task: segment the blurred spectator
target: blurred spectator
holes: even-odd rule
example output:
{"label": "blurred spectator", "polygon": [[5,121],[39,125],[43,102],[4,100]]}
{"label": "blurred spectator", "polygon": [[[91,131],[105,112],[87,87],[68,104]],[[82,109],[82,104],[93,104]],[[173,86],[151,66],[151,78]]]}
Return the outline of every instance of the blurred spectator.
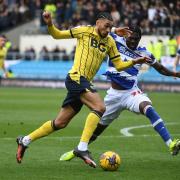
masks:
{"label": "blurred spectator", "polygon": [[61,51],[60,50],[58,46],[56,46],[52,52],[53,54],[53,60],[60,60],[60,56],[59,55]]}
{"label": "blurred spectator", "polygon": [[8,9],[8,7],[5,1],[6,0],[0,0],[0,30],[1,30],[7,27],[9,24]]}
{"label": "blurred spectator", "polygon": [[58,25],[59,25],[64,22],[64,10],[65,12],[64,7],[64,3],[62,2],[58,2],[57,4],[56,17],[56,21]]}
{"label": "blurred spectator", "polygon": [[7,74],[6,72],[6,77],[9,78],[15,78],[15,75],[11,69],[8,69]]}
{"label": "blurred spectator", "polygon": [[168,51],[168,55],[172,56],[170,57],[175,57],[176,56],[177,46],[177,42],[173,35],[171,35],[170,34],[169,39],[167,43]]}
{"label": "blurred spectator", "polygon": [[19,48],[16,46],[12,46],[9,50],[7,54],[7,60],[17,60],[22,58],[20,52]]}
{"label": "blurred spectator", "polygon": [[32,47],[30,48],[26,48],[25,52],[24,53],[24,60],[35,60],[36,57],[34,48]]}
{"label": "blurred spectator", "polygon": [[25,0],[21,0],[19,4],[18,11],[19,9],[19,18],[20,22],[23,22],[28,20],[29,18],[29,9],[27,5],[26,3],[25,5]]}
{"label": "blurred spectator", "polygon": [[155,43],[154,48],[154,55],[158,62],[161,62],[161,58],[163,55],[163,41],[160,39]]}
{"label": "blurred spectator", "polygon": [[6,48],[6,41],[7,41],[6,37],[1,35],[0,38],[0,78],[6,75],[6,71],[5,62],[4,63],[7,54],[8,48],[7,46]]}
{"label": "blurred spectator", "polygon": [[52,0],[48,0],[48,1],[44,8],[44,11],[47,11],[51,13],[52,18],[55,18],[57,8],[56,7],[56,6]]}
{"label": "blurred spectator", "polygon": [[150,41],[147,46],[148,51],[154,55],[155,53],[155,49],[153,41]]}
{"label": "blurred spectator", "polygon": [[111,6],[111,13],[115,26],[119,26],[118,25],[120,22],[120,14],[117,9],[116,6],[116,5],[114,2]]}
{"label": "blurred spectator", "polygon": [[63,54],[62,59],[64,61],[68,61],[69,60],[69,56],[66,52],[66,50]]}
{"label": "blurred spectator", "polygon": [[40,58],[38,59],[43,60],[50,60],[49,52],[46,46],[43,46],[40,52]]}

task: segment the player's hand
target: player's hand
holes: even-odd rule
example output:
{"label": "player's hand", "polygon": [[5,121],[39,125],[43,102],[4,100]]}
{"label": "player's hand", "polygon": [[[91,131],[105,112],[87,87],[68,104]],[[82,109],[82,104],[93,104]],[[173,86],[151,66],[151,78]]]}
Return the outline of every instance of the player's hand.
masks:
{"label": "player's hand", "polygon": [[129,37],[132,33],[131,29],[130,31],[128,27],[117,27],[119,28],[115,28],[115,33],[120,36],[122,36]]}
{"label": "player's hand", "polygon": [[135,64],[140,64],[147,63],[152,60],[148,57],[139,57],[141,58],[137,58],[133,60],[134,65]]}
{"label": "player's hand", "polygon": [[51,26],[52,24],[52,20],[51,13],[46,11],[44,11],[42,15],[45,22],[48,26]]}

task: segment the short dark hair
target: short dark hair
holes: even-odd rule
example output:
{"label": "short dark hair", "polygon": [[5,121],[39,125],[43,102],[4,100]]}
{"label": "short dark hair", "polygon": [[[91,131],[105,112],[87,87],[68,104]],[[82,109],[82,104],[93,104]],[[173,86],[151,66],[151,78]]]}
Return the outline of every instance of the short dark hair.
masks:
{"label": "short dark hair", "polygon": [[113,19],[110,13],[106,12],[101,12],[97,15],[96,20],[101,19],[109,19],[107,20],[113,21]]}
{"label": "short dark hair", "polygon": [[141,38],[142,34],[141,29],[139,26],[133,25],[131,26],[129,26],[129,28],[133,33],[137,33]]}

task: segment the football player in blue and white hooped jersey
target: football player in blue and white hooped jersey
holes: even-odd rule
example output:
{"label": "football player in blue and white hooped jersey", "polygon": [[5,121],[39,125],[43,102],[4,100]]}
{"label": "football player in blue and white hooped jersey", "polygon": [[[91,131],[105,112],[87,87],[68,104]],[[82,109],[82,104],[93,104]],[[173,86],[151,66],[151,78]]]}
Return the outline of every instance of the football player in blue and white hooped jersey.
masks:
{"label": "football player in blue and white hooped jersey", "polygon": [[[109,66],[106,74],[108,78],[111,82],[111,88],[107,91],[107,95],[105,96],[104,100],[106,107],[106,111],[103,116],[91,139],[91,140],[96,139],[97,136],[102,133],[105,128],[114,120],[118,118],[120,114],[123,110],[128,110],[132,112],[139,113],[146,116],[150,121],[153,127],[161,137],[166,144],[169,148],[172,155],[177,155],[180,149],[180,140],[173,140],[164,123],[163,120],[153,107],[150,99],[138,88],[137,83],[137,76],[139,72],[141,65],[136,65],[126,70],[121,72],[117,72],[109,60]],[[129,27],[133,34],[126,38],[115,35],[117,34],[112,34],[112,37],[115,39],[117,47],[120,53],[123,60],[125,61],[130,59],[134,59],[136,57],[145,56],[149,56],[151,59],[148,64],[157,70],[161,74],[168,76],[180,77],[180,73],[171,71],[166,68],[158,62],[156,60],[152,54],[145,49],[147,48],[138,46],[139,42],[141,38],[141,31],[139,27]]]}
{"label": "football player in blue and white hooped jersey", "polygon": [[[90,140],[90,143],[94,141],[115,119],[117,119],[123,110],[129,110],[129,111],[141,114],[147,117],[155,130],[161,137],[165,143],[169,148],[171,155],[177,155],[180,149],[180,140],[176,139],[173,140],[164,123],[163,120],[153,107],[150,99],[138,88],[137,83],[137,76],[139,72],[141,65],[135,65],[128,69],[121,72],[116,71],[112,63],[109,60],[109,66],[105,74],[111,82],[111,87],[108,91],[104,99],[106,110],[99,123]],[[111,34],[115,41],[118,49],[120,53],[122,60],[126,61],[132,59],[142,56],[149,56],[151,59],[148,64],[154,68],[160,73],[164,75],[169,76],[180,77],[180,72],[174,72],[169,70],[162,65],[158,62],[156,60],[152,54],[145,49],[147,48],[138,46],[139,42],[141,38],[141,31],[139,27],[129,27],[132,33],[128,38],[121,37],[113,33]],[[73,151],[69,151],[61,156],[60,160],[71,160],[74,156]],[[117,30],[119,28],[116,28],[116,33],[118,33]]]}

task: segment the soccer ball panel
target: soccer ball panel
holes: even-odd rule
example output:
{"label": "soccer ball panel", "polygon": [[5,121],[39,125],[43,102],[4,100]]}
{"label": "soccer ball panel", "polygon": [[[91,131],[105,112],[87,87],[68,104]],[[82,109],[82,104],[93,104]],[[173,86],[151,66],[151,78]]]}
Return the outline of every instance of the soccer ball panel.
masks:
{"label": "soccer ball panel", "polygon": [[115,171],[119,168],[121,161],[120,156],[116,153],[112,151],[108,151],[104,153],[100,156],[100,162],[99,162],[102,169],[108,171]]}

